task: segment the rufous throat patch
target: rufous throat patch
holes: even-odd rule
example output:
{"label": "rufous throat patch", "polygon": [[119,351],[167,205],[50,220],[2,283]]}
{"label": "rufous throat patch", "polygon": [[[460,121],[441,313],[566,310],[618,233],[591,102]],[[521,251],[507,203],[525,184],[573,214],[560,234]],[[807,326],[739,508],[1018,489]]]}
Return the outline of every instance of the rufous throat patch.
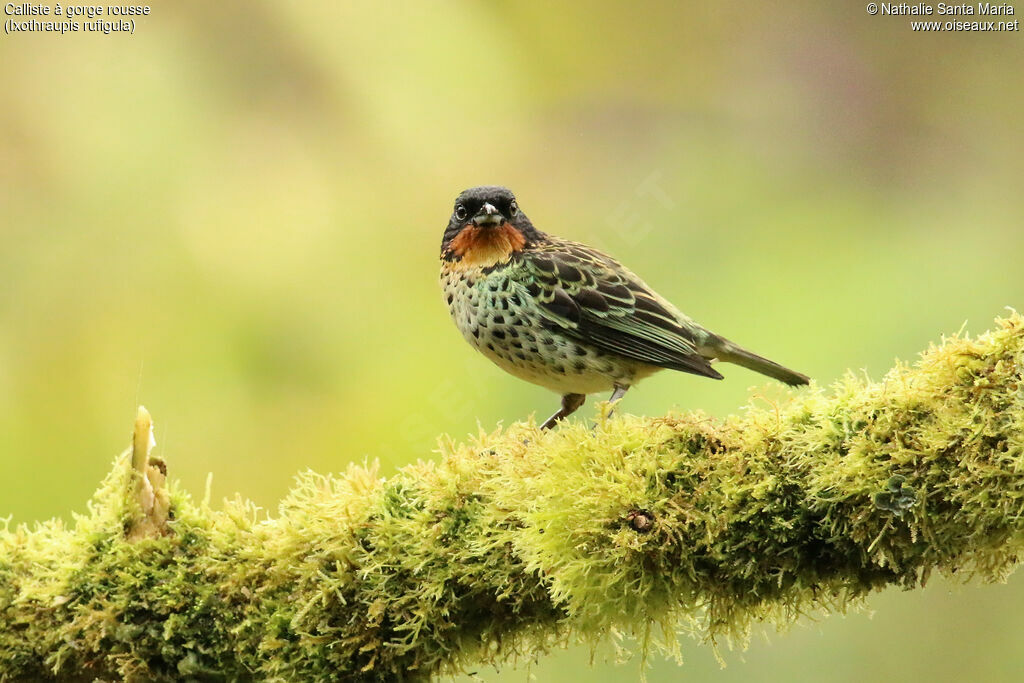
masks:
{"label": "rufous throat patch", "polygon": [[458,233],[451,243],[450,248],[455,255],[460,257],[460,264],[467,267],[485,267],[506,261],[515,253],[522,250],[526,242],[525,236],[517,229],[507,222],[495,228],[482,228],[469,224]]}

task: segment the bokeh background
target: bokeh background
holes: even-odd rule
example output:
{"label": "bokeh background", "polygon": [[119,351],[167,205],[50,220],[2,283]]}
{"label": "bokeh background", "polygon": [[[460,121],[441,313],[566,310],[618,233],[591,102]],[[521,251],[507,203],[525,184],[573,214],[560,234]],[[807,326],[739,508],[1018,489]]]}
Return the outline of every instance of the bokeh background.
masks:
{"label": "bokeh background", "polygon": [[[353,461],[380,459],[385,473],[433,452],[438,434],[462,435],[556,408],[556,396],[504,375],[466,345],[448,319],[436,281],[439,238],[458,191],[480,183],[507,184],[539,228],[605,248],[708,327],[829,384],[849,368],[878,377],[898,358],[909,359],[945,332],[986,330],[1006,306],[1024,306],[1024,143],[1021,33],[912,33],[906,17],[869,17],[861,3],[477,2],[451,0],[433,3],[158,2],[133,35],[3,35],[0,42],[0,509],[18,524],[79,511],[128,437],[137,402],[156,417],[158,450],[181,483],[200,497],[211,471],[214,500],[240,492],[272,511],[298,470],[337,471]],[[685,666],[657,661],[650,680],[763,681],[958,680],[1019,681],[1024,667],[1024,576],[1003,585],[959,587],[937,579],[925,591],[880,593],[869,601],[875,612],[803,622],[788,633],[755,638],[748,652],[726,652],[722,671],[708,649],[684,639]],[[736,410],[753,394],[785,395],[736,367],[722,383],[666,372],[631,391],[624,410],[642,415],[700,408],[720,416]],[[634,680],[639,670],[571,649],[527,668],[478,671],[483,681]]]}

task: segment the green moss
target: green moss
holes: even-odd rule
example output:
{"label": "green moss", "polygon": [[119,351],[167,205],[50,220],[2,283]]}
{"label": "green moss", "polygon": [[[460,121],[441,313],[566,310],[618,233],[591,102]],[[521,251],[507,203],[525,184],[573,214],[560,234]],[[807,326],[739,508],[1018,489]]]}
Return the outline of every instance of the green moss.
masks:
{"label": "green moss", "polygon": [[530,659],[564,642],[616,643],[619,634],[632,635],[642,653],[657,647],[675,653],[677,632],[688,631],[708,641],[744,639],[754,621],[785,624],[809,610],[839,611],[884,585],[919,586],[935,571],[999,581],[1016,567],[1024,542],[1024,322],[1016,313],[978,340],[955,337],[926,352],[914,367],[899,365],[877,384],[848,375],[829,391],[802,392],[783,406],[756,407],[720,422],[701,414],[602,419],[596,431],[575,423],[544,433],[522,424],[460,444],[443,441],[441,458],[409,466],[385,482],[372,467],[352,467],[340,477],[303,473],[273,519],[261,519],[253,505],[239,500],[216,512],[171,488],[170,534],[131,543],[125,540],[126,525],[137,511],[125,499],[130,464],[121,457],[87,509],[70,528],[57,522],[0,531],[0,680],[97,677],[151,680],[380,680],[422,678],[482,663]]}

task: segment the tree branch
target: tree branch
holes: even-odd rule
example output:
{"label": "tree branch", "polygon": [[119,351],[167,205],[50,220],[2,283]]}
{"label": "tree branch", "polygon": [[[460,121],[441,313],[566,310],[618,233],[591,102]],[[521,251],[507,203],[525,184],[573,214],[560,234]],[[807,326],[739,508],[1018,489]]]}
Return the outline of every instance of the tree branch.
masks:
{"label": "tree branch", "polygon": [[753,621],[787,622],[810,609],[839,610],[884,585],[921,586],[932,571],[1000,581],[1016,567],[1024,538],[1024,320],[1015,313],[977,340],[955,337],[924,353],[915,367],[897,366],[878,384],[846,376],[830,392],[803,392],[784,405],[753,408],[720,422],[703,415],[608,419],[593,431],[574,423],[545,434],[523,424],[461,444],[443,443],[441,459],[409,465],[387,481],[372,468],[352,467],[341,477],[302,474],[274,519],[259,519],[255,506],[240,500],[217,512],[150,476],[150,502],[169,493],[169,521],[156,520],[157,533],[138,532],[141,463],[123,454],[83,515],[68,526],[56,521],[0,532],[0,680],[132,679],[383,680],[425,677],[471,665],[534,656],[571,638],[597,644],[622,631],[637,638],[644,654],[660,640],[672,651],[679,629],[694,629],[706,639],[744,637]]}

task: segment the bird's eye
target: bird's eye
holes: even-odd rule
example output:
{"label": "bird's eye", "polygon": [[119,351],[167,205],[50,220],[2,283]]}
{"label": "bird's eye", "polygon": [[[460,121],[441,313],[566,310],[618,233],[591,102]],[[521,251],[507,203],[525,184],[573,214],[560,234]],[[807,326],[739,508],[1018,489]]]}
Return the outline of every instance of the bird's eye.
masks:
{"label": "bird's eye", "polygon": [[509,207],[509,211],[510,217],[514,217],[518,214],[519,210],[516,200],[512,200]]}
{"label": "bird's eye", "polygon": [[454,215],[457,220],[461,221],[466,219],[468,214],[466,208],[460,204],[456,205]]}

